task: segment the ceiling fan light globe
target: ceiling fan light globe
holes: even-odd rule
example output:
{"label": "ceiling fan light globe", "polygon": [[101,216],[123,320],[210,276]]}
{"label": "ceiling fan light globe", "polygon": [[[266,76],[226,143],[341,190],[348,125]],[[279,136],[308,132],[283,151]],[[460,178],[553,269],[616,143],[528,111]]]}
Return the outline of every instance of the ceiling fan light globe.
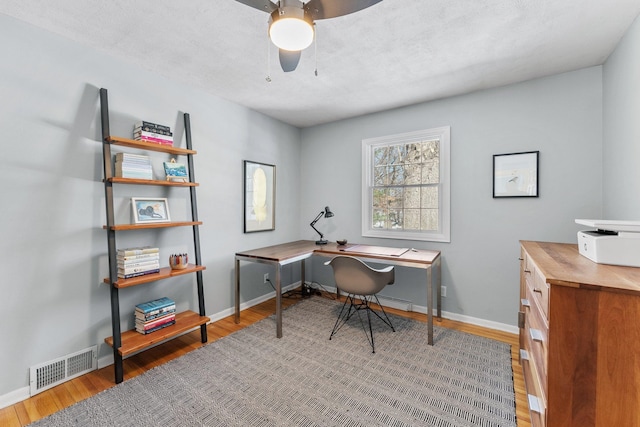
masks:
{"label": "ceiling fan light globe", "polygon": [[300,51],[305,49],[310,46],[313,41],[314,35],[314,31],[313,26],[303,19],[295,18],[281,18],[272,22],[269,28],[269,35],[271,40],[278,48],[290,51]]}

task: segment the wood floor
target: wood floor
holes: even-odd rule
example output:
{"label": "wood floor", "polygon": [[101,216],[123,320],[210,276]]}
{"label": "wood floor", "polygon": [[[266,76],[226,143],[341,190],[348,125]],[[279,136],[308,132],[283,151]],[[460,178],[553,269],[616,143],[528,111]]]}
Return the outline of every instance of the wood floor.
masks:
{"label": "wood floor", "polygon": [[[113,366],[108,366],[66,382],[26,400],[0,410],[0,427],[13,427],[24,426],[98,393],[113,386]],[[531,427],[522,371],[518,361],[519,347],[517,335],[488,329],[476,326],[444,319],[440,321],[435,321],[436,325],[475,334],[511,344],[516,404],[517,427]],[[125,380],[132,378],[154,367],[185,354],[201,346],[199,330],[197,330],[126,359],[124,363],[124,374]],[[275,310],[275,298],[242,312],[241,323],[236,325],[231,316],[208,325],[208,340],[212,342],[273,314]],[[408,313],[403,311],[385,308],[388,312],[426,322],[426,316],[418,313]],[[300,300],[293,298],[283,298],[283,306],[288,306]]]}

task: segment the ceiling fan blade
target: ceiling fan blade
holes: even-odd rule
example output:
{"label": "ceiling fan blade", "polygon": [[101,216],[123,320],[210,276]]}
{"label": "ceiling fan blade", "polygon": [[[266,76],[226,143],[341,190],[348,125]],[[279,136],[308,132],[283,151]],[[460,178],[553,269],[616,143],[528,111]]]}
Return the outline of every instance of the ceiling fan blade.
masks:
{"label": "ceiling fan blade", "polygon": [[274,10],[278,9],[278,6],[269,0],[236,0],[238,2],[254,8],[271,14]]}
{"label": "ceiling fan blade", "polygon": [[301,51],[290,51],[279,49],[279,57],[281,66],[284,72],[290,72],[295,70],[300,60],[301,55]]}
{"label": "ceiling fan blade", "polygon": [[362,10],[382,1],[383,0],[311,0],[305,4],[304,8],[311,16],[313,20],[323,19],[327,19],[345,15]]}

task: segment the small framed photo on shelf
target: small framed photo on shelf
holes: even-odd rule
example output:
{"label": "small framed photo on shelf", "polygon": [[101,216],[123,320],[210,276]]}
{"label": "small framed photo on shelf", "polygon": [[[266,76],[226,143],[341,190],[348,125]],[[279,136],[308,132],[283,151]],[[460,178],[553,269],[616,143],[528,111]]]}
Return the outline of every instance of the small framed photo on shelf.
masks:
{"label": "small framed photo on shelf", "polygon": [[493,155],[493,198],[520,197],[538,197],[538,179],[539,151],[525,152]]}
{"label": "small framed photo on shelf", "polygon": [[170,222],[170,216],[167,198],[139,198],[133,197],[131,199],[133,216],[135,224],[140,224],[156,222]]}
{"label": "small framed photo on shelf", "polygon": [[166,178],[167,181],[174,180],[180,180],[187,181],[188,177],[187,170],[184,164],[176,163],[175,159],[171,159],[171,162],[163,162]]}
{"label": "small framed photo on shelf", "polygon": [[244,233],[263,231],[270,231],[275,229],[275,199],[276,177],[276,169],[275,165],[266,164],[244,160]]}

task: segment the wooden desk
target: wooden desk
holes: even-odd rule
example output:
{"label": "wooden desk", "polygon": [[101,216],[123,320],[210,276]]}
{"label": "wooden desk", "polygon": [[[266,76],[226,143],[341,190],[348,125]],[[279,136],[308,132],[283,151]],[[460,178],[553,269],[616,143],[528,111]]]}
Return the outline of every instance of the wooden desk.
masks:
{"label": "wooden desk", "polygon": [[419,250],[410,249],[398,256],[389,255],[387,250],[391,248],[362,245],[352,245],[340,246],[335,243],[330,243],[326,245],[316,245],[314,241],[301,240],[293,242],[235,253],[235,322],[240,323],[240,261],[256,262],[272,265],[276,268],[275,284],[276,300],[276,337],[282,338],[281,278],[281,270],[282,266],[301,261],[301,284],[305,283],[305,260],[313,255],[327,257],[342,255],[354,256],[366,261],[395,265],[426,270],[428,338],[428,344],[433,346],[433,292],[436,291],[437,317],[441,319],[441,260],[439,251]]}

